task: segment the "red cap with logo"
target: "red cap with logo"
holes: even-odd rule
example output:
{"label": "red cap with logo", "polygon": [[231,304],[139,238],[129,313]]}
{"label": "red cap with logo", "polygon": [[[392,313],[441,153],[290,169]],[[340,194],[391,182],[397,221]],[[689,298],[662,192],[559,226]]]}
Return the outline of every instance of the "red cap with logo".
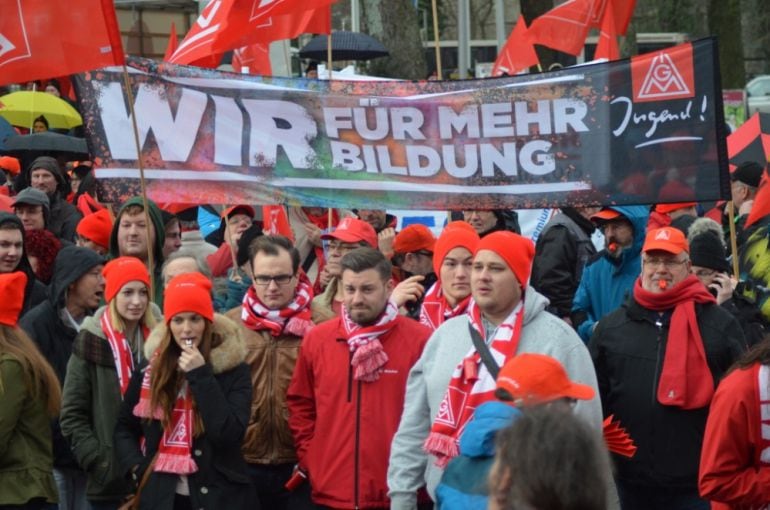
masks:
{"label": "red cap with logo", "polygon": [[378,244],[377,235],[373,227],[368,223],[360,219],[349,217],[345,217],[340,222],[335,230],[330,233],[321,235],[321,238],[325,240],[335,239],[344,242],[350,243],[365,242],[375,249],[378,249]]}
{"label": "red cap with logo", "polygon": [[672,227],[661,227],[663,228],[653,229],[647,233],[642,249],[644,253],[656,250],[664,251],[672,254],[677,255],[683,252],[689,252],[689,245],[687,240],[683,233],[679,229]]}

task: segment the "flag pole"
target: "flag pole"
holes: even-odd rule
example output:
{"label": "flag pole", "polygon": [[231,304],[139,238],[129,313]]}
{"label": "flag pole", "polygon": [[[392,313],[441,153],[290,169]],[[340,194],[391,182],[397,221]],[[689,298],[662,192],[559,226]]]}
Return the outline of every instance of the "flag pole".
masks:
{"label": "flag pole", "polygon": [[327,37],[327,55],[328,77],[329,81],[333,80],[332,79],[333,68],[332,65],[332,36],[331,30]]}
{"label": "flag pole", "polygon": [[736,279],[739,279],[739,264],[737,248],[737,240],[735,227],[734,206],[733,201],[731,200],[727,202],[728,219],[729,225],[733,272]]}
{"label": "flag pole", "polygon": [[225,228],[228,248],[230,252],[233,266],[233,271],[230,280],[234,282],[241,282],[242,280],[240,277],[239,268],[237,264],[237,257],[236,253],[237,247],[237,243],[233,243],[232,231],[228,219],[226,215],[223,219],[225,223]]}
{"label": "flag pole", "polygon": [[437,77],[439,80],[443,80],[442,66],[441,59],[439,39],[438,11],[437,6],[437,0],[432,0],[432,7],[433,25],[434,31],[435,51],[436,65]]}
{"label": "flag pole", "polygon": [[[134,107],[134,99],[126,63],[123,67],[124,84],[128,101],[132,121],[132,125],[137,156],[137,160],[140,176],[140,181],[141,193],[146,225],[145,233],[146,235],[148,268],[150,273],[150,299],[154,300],[156,287],[154,262],[154,248],[150,233],[151,226],[154,228],[149,211],[149,205],[147,196],[143,162],[137,122]],[[156,232],[156,238],[160,233]]]}

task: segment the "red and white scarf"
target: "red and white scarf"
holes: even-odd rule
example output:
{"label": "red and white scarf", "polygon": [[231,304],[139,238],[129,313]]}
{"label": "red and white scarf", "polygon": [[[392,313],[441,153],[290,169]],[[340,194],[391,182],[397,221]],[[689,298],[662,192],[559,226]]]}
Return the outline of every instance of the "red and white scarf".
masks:
{"label": "red and white scarf", "polygon": [[312,328],[310,304],[313,298],[312,285],[304,272],[300,271],[298,275],[299,280],[293,300],[280,310],[269,310],[258,298],[254,287],[250,286],[243,299],[242,312],[242,319],[246,327],[254,331],[267,330],[274,336],[278,336],[285,332],[297,336],[301,337]]}
{"label": "red and white scarf", "polygon": [[421,306],[419,322],[427,326],[435,331],[445,321],[465,313],[470,302],[471,298],[470,294],[464,299],[458,303],[453,307],[450,306],[442,290],[440,281],[437,281],[426,293]]}
{"label": "red and white scarf", "polygon": [[[113,355],[119,383],[121,396],[124,395],[128,387],[132,373],[135,367],[131,349],[127,339],[124,333],[115,329],[111,322],[109,307],[107,307],[101,317],[100,322],[102,329],[106,336]],[[146,339],[149,333],[149,329],[143,325],[141,326],[142,340]],[[141,353],[142,345],[136,346]]]}
{"label": "red and white scarf", "polygon": [[[193,438],[193,424],[194,420],[193,399],[188,384],[184,381],[179,391],[171,415],[170,428],[164,428],[158,448],[158,454],[153,471],[185,475],[197,472],[198,467],[191,455]],[[164,411],[158,407],[151,410],[151,375],[153,362],[151,362],[146,368],[142,382],[139,403],[134,407],[133,414],[138,417],[162,420]],[[158,357],[158,350],[153,356],[153,361]]]}
{"label": "red and white scarf", "polygon": [[341,322],[345,331],[345,335],[350,351],[354,353],[351,360],[351,365],[354,370],[354,379],[369,382],[379,379],[382,368],[389,359],[379,339],[380,336],[390,331],[395,324],[398,317],[398,309],[394,303],[389,301],[385,309],[374,324],[364,327],[356,323],[351,319],[345,306],[342,307]]}
{"label": "red and white scarf", "polygon": [[[495,379],[482,362],[479,354],[473,346],[454,370],[445,395],[441,403],[430,432],[423,446],[425,451],[437,457],[436,464],[444,468],[451,459],[459,454],[459,438],[466,424],[472,417],[477,406],[493,398],[496,387]],[[495,329],[495,337],[487,345],[498,366],[502,367],[506,361],[516,354],[520,338],[523,319],[523,302],[520,302],[503,322]],[[485,330],[482,322],[481,311],[475,301],[471,300],[467,313],[471,325],[485,341]]]}
{"label": "red and white scarf", "polygon": [[[770,406],[770,366],[763,364],[756,364],[753,368],[756,385],[755,389],[757,406],[755,408],[755,418],[757,421],[756,431],[760,431],[760,437],[755,439],[758,441],[759,448],[755,448],[756,452],[755,466],[760,466],[765,467],[770,466],[770,438],[766,437],[765,431],[770,427],[770,418],[762,409]],[[762,508],[770,508],[770,504],[768,506]]]}

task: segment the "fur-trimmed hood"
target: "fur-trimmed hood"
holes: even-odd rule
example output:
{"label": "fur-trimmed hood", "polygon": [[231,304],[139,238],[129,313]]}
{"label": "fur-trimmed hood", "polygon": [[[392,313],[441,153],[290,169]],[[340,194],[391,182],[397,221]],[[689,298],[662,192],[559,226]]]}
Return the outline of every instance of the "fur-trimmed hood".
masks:
{"label": "fur-trimmed hood", "polygon": [[[241,334],[240,326],[223,315],[215,313],[213,324],[213,335],[222,338],[222,343],[211,350],[211,365],[215,374],[223,373],[234,368],[245,361],[247,350],[245,342]],[[144,354],[149,361],[153,354],[168,331],[168,325],[164,322],[157,325],[151,332],[144,346]]]}

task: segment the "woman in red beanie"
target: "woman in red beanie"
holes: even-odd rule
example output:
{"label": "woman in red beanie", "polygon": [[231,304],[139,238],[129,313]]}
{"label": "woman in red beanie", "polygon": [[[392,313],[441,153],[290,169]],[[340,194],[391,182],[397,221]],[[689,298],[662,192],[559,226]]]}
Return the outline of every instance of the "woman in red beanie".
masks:
{"label": "woman in red beanie", "polygon": [[438,280],[427,292],[422,304],[420,316],[420,322],[434,330],[438,328],[446,320],[464,313],[471,298],[470,277],[473,256],[480,238],[471,225],[461,221],[456,221],[448,224],[435,243],[433,257],[434,272],[438,276]]}
{"label": "woman in red beanie", "polygon": [[246,346],[240,334],[240,326],[223,316],[214,314],[210,281],[199,273],[186,273],[172,278],[165,290],[164,301],[165,322],[154,329],[144,347],[149,364],[145,372],[136,372],[125,395],[115,433],[115,449],[121,470],[132,476],[139,486],[144,481],[139,497],[141,509],[175,509],[208,508],[249,509],[258,508],[255,491],[251,485],[241,448],[251,409],[251,383],[249,367],[245,364]]}
{"label": "woman in red beanie", "polygon": [[69,360],[64,384],[60,424],[64,435],[68,440],[77,461],[88,476],[86,495],[93,509],[115,508],[132,490],[119,469],[112,448],[112,438],[122,399],[132,375],[144,362],[143,347],[152,327],[161,320],[160,310],[150,302],[150,281],[147,268],[138,258],[120,257],[104,265],[105,299],[107,304],[85,319],[73,345],[73,353]]}
{"label": "woman in red beanie", "polygon": [[0,274],[0,302],[4,304],[0,309],[0,508],[48,509],[55,506],[57,494],[53,476],[53,460],[50,419],[58,415],[61,395],[58,378],[35,344],[16,324],[22,307],[27,276],[22,272]]}

